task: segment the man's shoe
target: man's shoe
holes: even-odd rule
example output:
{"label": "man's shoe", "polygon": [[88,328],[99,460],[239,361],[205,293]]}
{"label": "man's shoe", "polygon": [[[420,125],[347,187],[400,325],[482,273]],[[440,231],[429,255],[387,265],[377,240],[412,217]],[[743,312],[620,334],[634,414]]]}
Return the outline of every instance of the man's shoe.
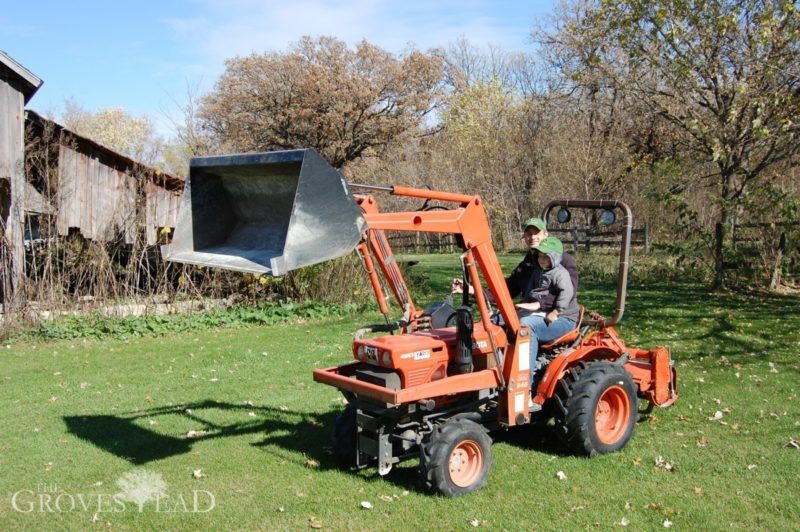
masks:
{"label": "man's shoe", "polygon": [[529,413],[533,413],[538,412],[542,410],[542,405],[539,404],[534,402],[532,398],[529,401]]}

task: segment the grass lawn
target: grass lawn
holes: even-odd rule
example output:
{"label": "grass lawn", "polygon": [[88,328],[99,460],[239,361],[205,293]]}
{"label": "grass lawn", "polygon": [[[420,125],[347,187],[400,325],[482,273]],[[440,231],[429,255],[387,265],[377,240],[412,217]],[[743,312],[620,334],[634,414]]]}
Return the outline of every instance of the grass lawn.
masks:
{"label": "grass lawn", "polygon": [[[678,369],[680,400],[671,408],[654,411],[639,423],[636,434],[624,451],[591,459],[562,455],[546,429],[524,428],[493,434],[494,467],[485,489],[453,500],[420,491],[414,463],[407,463],[381,478],[374,469],[356,473],[339,470],[326,450],[333,420],[344,404],[335,389],[312,382],[311,369],[349,361],[351,336],[359,326],[377,320],[372,314],[271,326],[219,329],[125,340],[15,341],[1,347],[0,530],[13,529],[304,529],[308,528],[373,530],[418,529],[570,529],[623,527],[634,529],[751,529],[790,530],[800,522],[800,449],[789,443],[800,438],[800,360],[800,298],[712,294],[693,284],[638,285],[632,282],[621,330],[629,344],[645,347],[670,346]],[[454,272],[443,268],[441,257],[418,257],[417,278],[441,292]],[[613,286],[586,281],[580,287],[584,301],[606,310],[613,301]],[[149,473],[144,488],[162,488],[159,502],[136,503],[155,491],[136,491],[130,482]]]}

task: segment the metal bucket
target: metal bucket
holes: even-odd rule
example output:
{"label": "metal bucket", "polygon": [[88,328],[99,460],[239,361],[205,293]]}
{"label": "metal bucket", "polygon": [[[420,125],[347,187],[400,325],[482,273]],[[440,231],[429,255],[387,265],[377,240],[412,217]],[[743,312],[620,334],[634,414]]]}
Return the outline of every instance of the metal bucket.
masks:
{"label": "metal bucket", "polygon": [[161,247],[164,260],[255,273],[281,275],[291,270],[345,255],[356,247],[366,226],[360,209],[340,173],[312,149],[193,158],[190,165],[190,173],[182,198],[172,243]]}

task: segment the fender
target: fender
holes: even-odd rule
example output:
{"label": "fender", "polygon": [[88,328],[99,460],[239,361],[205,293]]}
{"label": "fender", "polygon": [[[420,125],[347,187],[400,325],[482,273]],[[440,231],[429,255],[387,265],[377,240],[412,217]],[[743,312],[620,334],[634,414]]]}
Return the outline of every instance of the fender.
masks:
{"label": "fender", "polygon": [[546,370],[537,388],[537,397],[533,400],[537,403],[542,404],[548,399],[554,396],[556,392],[556,385],[570,369],[582,361],[596,360],[600,359],[613,361],[619,358],[619,354],[610,348],[601,346],[582,346],[575,349],[566,351],[555,358],[547,365]]}

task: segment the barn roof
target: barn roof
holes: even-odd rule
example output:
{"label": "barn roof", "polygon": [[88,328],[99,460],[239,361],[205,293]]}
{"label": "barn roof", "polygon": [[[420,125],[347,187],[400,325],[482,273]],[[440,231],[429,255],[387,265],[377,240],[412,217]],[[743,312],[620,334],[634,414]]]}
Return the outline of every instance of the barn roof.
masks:
{"label": "barn roof", "polygon": [[27,103],[43,83],[43,81],[4,52],[0,50],[0,78],[13,86],[23,94],[25,105]]}
{"label": "barn roof", "polygon": [[125,172],[135,168],[146,169],[149,177],[158,184],[169,190],[182,190],[185,184],[183,180],[170,174],[163,172],[139,162],[106,147],[84,136],[80,135],[53,121],[31,110],[25,110],[26,121],[38,126],[50,125],[59,133],[66,133],[75,140],[80,151],[93,151],[103,155],[107,166],[113,167]]}

